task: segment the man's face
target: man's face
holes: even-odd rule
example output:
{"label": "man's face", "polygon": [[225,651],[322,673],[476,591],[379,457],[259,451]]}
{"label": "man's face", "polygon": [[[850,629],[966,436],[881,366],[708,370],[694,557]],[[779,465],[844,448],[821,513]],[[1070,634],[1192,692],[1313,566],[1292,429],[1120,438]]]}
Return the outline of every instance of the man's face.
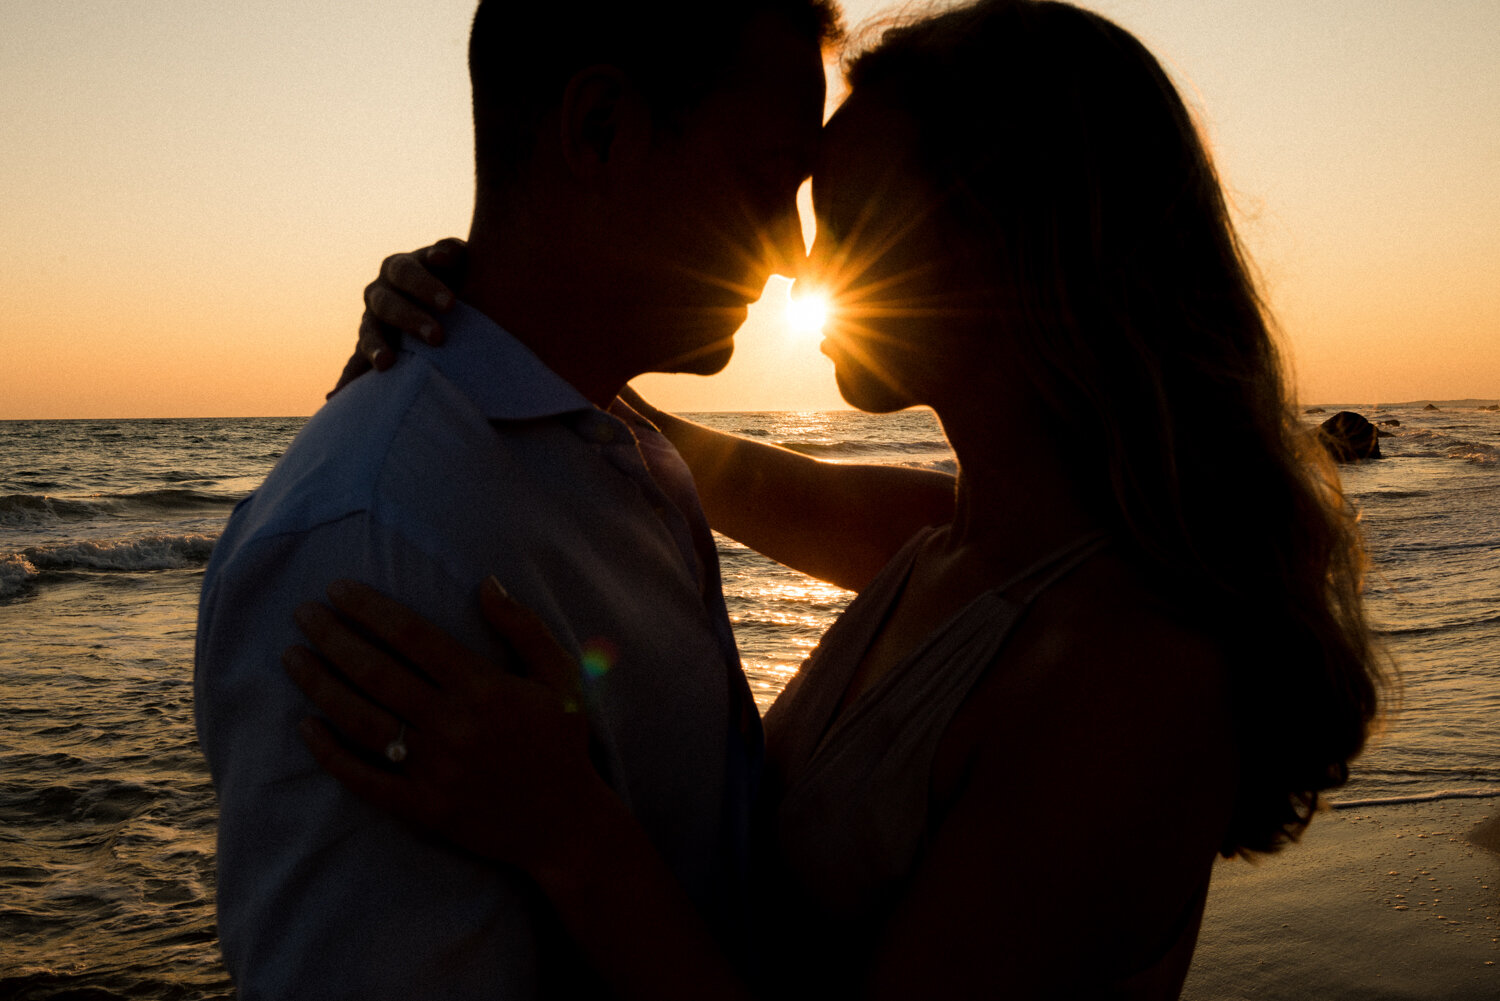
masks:
{"label": "man's face", "polygon": [[821,53],[815,43],[800,38],[778,18],[765,14],[749,25],[737,64],[727,84],[689,113],[679,133],[661,135],[652,149],[639,193],[640,212],[635,261],[648,318],[644,361],[648,370],[710,374],[725,367],[733,350],[732,338],[772,272],[793,273],[804,254],[795,193],[809,172],[821,124],[825,88]]}

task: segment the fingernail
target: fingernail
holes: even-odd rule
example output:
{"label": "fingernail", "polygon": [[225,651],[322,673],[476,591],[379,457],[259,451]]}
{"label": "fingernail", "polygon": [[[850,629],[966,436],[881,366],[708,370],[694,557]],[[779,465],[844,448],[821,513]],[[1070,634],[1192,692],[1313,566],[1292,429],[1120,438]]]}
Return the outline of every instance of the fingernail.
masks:
{"label": "fingernail", "polygon": [[509,599],[509,595],[507,591],[494,575],[489,575],[483,582],[483,586],[487,590],[494,596],[503,599]]}
{"label": "fingernail", "polygon": [[448,310],[454,303],[454,295],[449,291],[445,289],[436,294],[434,301],[440,310]]}
{"label": "fingernail", "polygon": [[393,353],[387,348],[382,347],[376,349],[372,358],[372,365],[379,371],[383,371],[389,368],[393,361]]}
{"label": "fingernail", "polygon": [[434,344],[441,334],[441,330],[435,323],[427,322],[422,325],[419,329],[419,335],[427,344]]}

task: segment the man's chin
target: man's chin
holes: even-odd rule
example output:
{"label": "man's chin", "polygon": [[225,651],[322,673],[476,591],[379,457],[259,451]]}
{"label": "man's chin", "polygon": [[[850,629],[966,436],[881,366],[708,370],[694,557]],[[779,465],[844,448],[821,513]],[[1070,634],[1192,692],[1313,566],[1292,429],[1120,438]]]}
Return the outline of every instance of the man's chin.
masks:
{"label": "man's chin", "polygon": [[732,339],[727,339],[670,360],[657,370],[662,372],[701,375],[707,376],[719,373],[729,364],[734,352],[734,343]]}

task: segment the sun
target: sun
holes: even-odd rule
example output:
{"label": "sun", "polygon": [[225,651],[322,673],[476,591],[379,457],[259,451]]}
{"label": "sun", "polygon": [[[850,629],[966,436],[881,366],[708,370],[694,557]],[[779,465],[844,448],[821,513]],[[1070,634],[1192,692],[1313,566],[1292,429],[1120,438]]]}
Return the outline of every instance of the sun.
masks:
{"label": "sun", "polygon": [[830,305],[827,296],[815,293],[800,293],[793,296],[789,288],[785,316],[785,322],[790,332],[800,339],[811,339],[820,337],[829,317]]}

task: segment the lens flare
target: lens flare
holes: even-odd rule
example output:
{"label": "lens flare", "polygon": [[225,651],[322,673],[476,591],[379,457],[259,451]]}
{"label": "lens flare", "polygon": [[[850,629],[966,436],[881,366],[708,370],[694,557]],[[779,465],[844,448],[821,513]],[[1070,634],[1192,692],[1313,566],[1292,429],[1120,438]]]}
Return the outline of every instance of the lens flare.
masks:
{"label": "lens flare", "polygon": [[584,678],[590,681],[596,681],[604,677],[614,665],[618,657],[618,648],[609,640],[599,636],[585,643],[581,652],[580,661]]}

